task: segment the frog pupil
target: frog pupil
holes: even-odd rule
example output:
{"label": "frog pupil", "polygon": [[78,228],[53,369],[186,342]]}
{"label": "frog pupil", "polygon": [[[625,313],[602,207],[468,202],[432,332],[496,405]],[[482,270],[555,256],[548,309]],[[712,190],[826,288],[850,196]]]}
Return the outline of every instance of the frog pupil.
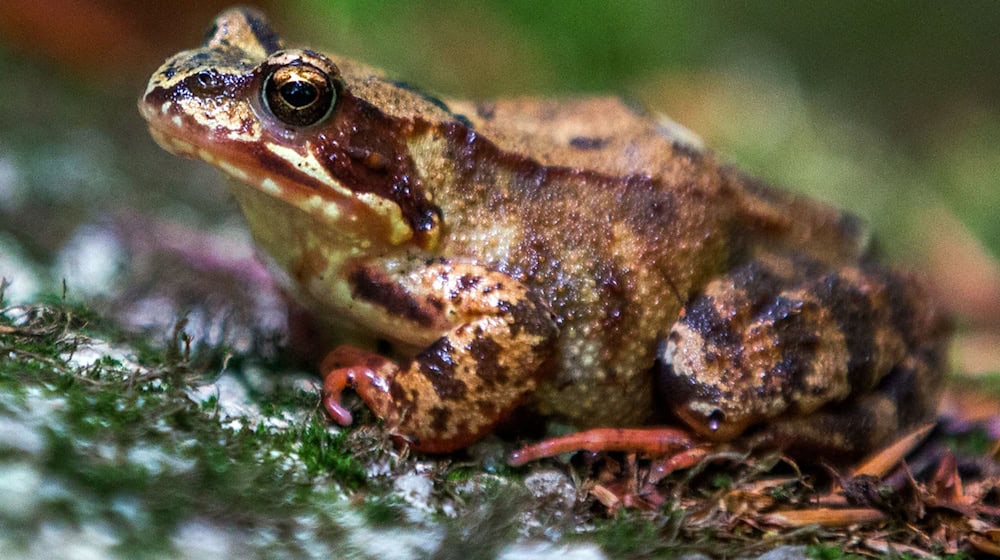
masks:
{"label": "frog pupil", "polygon": [[268,74],[263,84],[262,101],[273,116],[286,125],[297,127],[311,126],[318,123],[330,114],[337,97],[336,87],[329,75],[310,65],[298,64],[290,64],[279,67]]}
{"label": "frog pupil", "polygon": [[284,101],[294,107],[301,108],[307,106],[315,101],[318,97],[318,93],[314,85],[304,81],[292,81],[280,86],[279,91]]}

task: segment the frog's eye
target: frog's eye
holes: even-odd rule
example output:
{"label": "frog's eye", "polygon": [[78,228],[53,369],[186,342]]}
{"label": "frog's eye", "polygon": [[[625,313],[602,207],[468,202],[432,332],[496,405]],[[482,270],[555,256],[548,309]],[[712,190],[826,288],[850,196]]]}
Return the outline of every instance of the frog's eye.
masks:
{"label": "frog's eye", "polygon": [[262,97],[265,107],[280,121],[288,125],[303,127],[313,125],[321,121],[329,114],[336,101],[336,88],[328,75],[315,67],[305,64],[291,64],[276,68],[265,78]]}

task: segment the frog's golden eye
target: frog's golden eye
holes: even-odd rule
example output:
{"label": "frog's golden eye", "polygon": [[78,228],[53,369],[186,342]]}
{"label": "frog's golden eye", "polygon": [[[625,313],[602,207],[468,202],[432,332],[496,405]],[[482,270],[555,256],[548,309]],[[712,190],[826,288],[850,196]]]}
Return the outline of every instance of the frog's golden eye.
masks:
{"label": "frog's golden eye", "polygon": [[279,120],[287,125],[303,127],[314,125],[329,115],[337,97],[335,85],[327,74],[308,64],[291,64],[276,68],[265,78],[262,97],[265,107]]}

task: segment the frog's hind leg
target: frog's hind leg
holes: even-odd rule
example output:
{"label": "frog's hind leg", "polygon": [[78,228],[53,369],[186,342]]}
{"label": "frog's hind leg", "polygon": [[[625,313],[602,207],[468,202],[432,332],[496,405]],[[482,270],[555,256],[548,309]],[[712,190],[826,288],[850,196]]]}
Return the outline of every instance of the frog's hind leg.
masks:
{"label": "frog's hind leg", "polygon": [[864,452],[883,443],[898,430],[928,417],[933,411],[944,367],[948,322],[929,300],[928,292],[916,278],[868,263],[832,267],[803,255],[764,254],[708,284],[704,292],[691,299],[665,341],[657,374],[664,403],[697,433],[710,440],[727,441],[758,430],[760,443],[779,447],[813,448],[830,454]]}

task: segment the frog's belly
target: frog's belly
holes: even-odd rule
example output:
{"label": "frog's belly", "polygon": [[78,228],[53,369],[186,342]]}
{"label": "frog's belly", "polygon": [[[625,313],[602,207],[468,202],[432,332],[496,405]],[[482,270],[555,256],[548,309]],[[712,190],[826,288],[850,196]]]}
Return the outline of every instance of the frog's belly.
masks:
{"label": "frog's belly", "polygon": [[562,419],[581,429],[593,427],[623,427],[642,425],[648,418],[652,410],[652,376],[650,372],[654,357],[655,340],[633,340],[634,344],[626,344],[611,351],[596,343],[564,337],[561,341],[556,370],[540,387],[535,401],[538,409],[542,414]]}
{"label": "frog's belly", "polygon": [[651,376],[645,375],[647,383],[586,383],[582,382],[561,386],[555,382],[545,383],[539,387],[537,407],[542,414],[564,420],[577,428],[638,426],[644,423],[650,415],[652,407],[652,397]]}

